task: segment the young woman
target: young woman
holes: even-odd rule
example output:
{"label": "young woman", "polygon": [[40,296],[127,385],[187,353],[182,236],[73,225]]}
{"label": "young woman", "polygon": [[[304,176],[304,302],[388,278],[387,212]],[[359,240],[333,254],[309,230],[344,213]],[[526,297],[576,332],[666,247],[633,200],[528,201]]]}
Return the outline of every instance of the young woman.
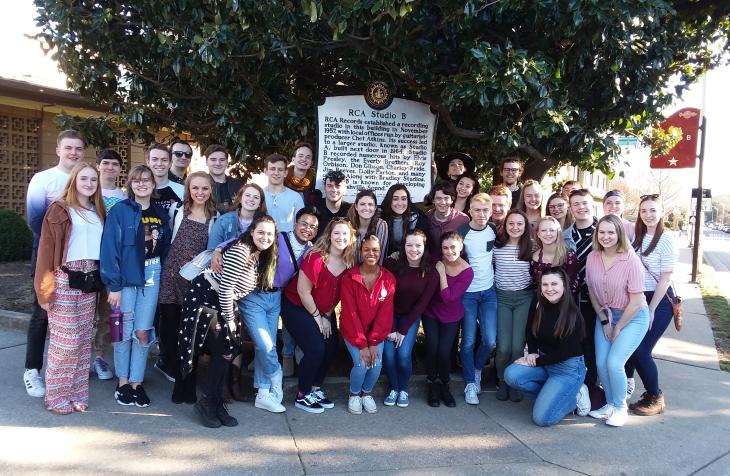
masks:
{"label": "young woman", "polygon": [[592,252],[588,255],[586,265],[586,280],[589,290],[590,299],[597,316],[595,332],[596,363],[600,380],[603,386],[608,404],[588,414],[593,417],[607,420],[606,424],[619,427],[624,425],[628,417],[627,398],[627,380],[624,365],[643,339],[649,326],[650,316],[644,293],[645,274],[643,265],[631,248],[626,236],[621,219],[614,215],[607,215],[599,220],[593,239]]}
{"label": "young woman", "polygon": [[35,271],[34,286],[40,307],[48,312],[48,326],[50,333],[47,357],[45,407],[54,414],[68,414],[74,411],[83,412],[87,409],[89,398],[89,368],[91,364],[91,344],[96,303],[96,291],[88,292],[70,287],[69,274],[77,272],[88,273],[97,271],[103,225],[106,216],[98,174],[94,168],[82,162],[74,167],[60,197],[48,207],[42,226]]}
{"label": "young woman", "polygon": [[[187,388],[179,378],[180,374],[178,350],[178,339],[184,295],[191,283],[179,274],[181,267],[202,251],[206,249],[209,233],[218,214],[213,197],[214,184],[212,179],[207,173],[198,171],[191,174],[186,178],[183,202],[170,208],[169,214],[172,221],[172,242],[169,255],[162,270],[159,299],[160,319],[160,333],[161,349],[164,353],[161,360],[164,366],[161,370],[175,379],[175,385],[171,400],[176,403],[196,403],[195,380],[189,379]],[[160,368],[160,360],[155,365]]]}
{"label": "young woman", "polygon": [[470,201],[471,197],[479,193],[480,189],[479,182],[475,175],[468,173],[463,173],[458,179],[456,183],[456,199],[452,206],[457,210],[466,214],[469,215]]}
{"label": "young woman", "polygon": [[565,230],[573,224],[575,220],[570,210],[568,199],[566,196],[561,193],[553,193],[546,202],[547,206],[547,210],[548,214],[557,220],[561,226],[561,230]]}
{"label": "young woman", "polygon": [[504,369],[513,361],[522,356],[525,344],[525,330],[531,305],[534,295],[530,270],[530,263],[532,255],[532,245],[527,228],[527,215],[523,212],[513,208],[507,215],[497,237],[494,250],[495,284],[497,291],[497,341],[496,362],[497,372],[500,383],[496,396],[501,402],[509,399],[514,402],[521,402],[522,396],[518,389],[511,389],[504,379]]}
{"label": "young woman", "polygon": [[371,393],[381,371],[384,340],[391,330],[393,322],[393,301],[396,283],[393,274],[379,265],[381,251],[377,235],[368,234],[363,239],[360,251],[362,264],[345,272],[341,284],[341,308],[340,323],[342,336],[353,361],[353,367],[350,374],[350,393],[348,403],[349,413],[361,414],[363,409],[368,413],[374,413],[378,410]]}
{"label": "young woman", "polygon": [[234,310],[236,303],[257,289],[271,289],[277,264],[276,223],[269,215],[257,215],[247,230],[235,241],[226,247],[223,253],[221,273],[215,273],[209,267],[191,282],[185,295],[183,307],[183,319],[179,342],[179,348],[182,379],[187,378],[195,369],[197,358],[201,352],[205,351],[210,354],[210,360],[204,398],[198,400],[195,406],[204,427],[237,426],[237,420],[229,415],[224,405],[223,390],[230,362],[238,353],[240,345],[240,332]]}
{"label": "young woman", "polygon": [[[356,196],[354,202],[348,210],[347,217],[350,221],[355,229],[357,238],[356,249],[360,249],[364,236],[371,234],[375,234],[378,238],[383,250],[387,249],[388,243],[388,224],[382,219],[378,217],[377,202],[377,198],[372,190],[361,190]],[[379,265],[383,265],[385,254],[380,255]],[[361,256],[357,254],[356,261],[359,265],[361,261]]]}
{"label": "young woman", "polygon": [[150,401],[142,385],[150,346],[157,340],[153,324],[158,300],[161,268],[169,247],[171,236],[168,216],[164,210],[151,202],[155,187],[154,176],[148,166],[138,165],[130,171],[126,187],[130,197],[118,203],[110,210],[104,228],[101,245],[100,269],[102,279],[109,291],[108,302],[113,307],[120,306],[123,314],[123,340],[113,343],[115,370],[118,382],[115,392],[115,400],[121,405],[149,406]]}
{"label": "young woman", "polygon": [[391,389],[383,402],[387,406],[407,407],[409,403],[409,381],[412,374],[412,353],[421,319],[439,284],[439,275],[432,266],[427,247],[427,237],[423,231],[417,229],[407,233],[397,259],[387,258],[385,265],[395,276],[396,284],[393,326],[385,341],[383,349],[383,364]]}
{"label": "young woman", "polygon": [[635,225],[630,222],[623,217],[625,209],[625,201],[623,193],[619,190],[611,190],[606,193],[603,199],[603,203],[604,215],[612,214],[620,218],[625,230],[627,238],[630,243],[634,241],[635,235]]}
{"label": "young woman", "polygon": [[543,189],[539,182],[528,178],[523,184],[522,192],[518,204],[516,208],[525,213],[529,227],[529,237],[535,239],[537,231],[537,225],[543,214]]}
{"label": "young woman", "polygon": [[537,249],[532,255],[532,259],[530,263],[530,270],[533,281],[539,286],[541,276],[544,270],[553,267],[561,267],[569,278],[569,291],[574,297],[578,293],[578,282],[579,262],[576,254],[568,248],[563,239],[562,229],[557,219],[551,216],[542,218],[538,224],[537,241],[536,239]]}
{"label": "young woman", "polygon": [[334,404],[327,398],[321,387],[337,346],[336,325],[334,310],[340,299],[340,285],[343,273],[354,265],[355,257],[355,230],[346,218],[336,218],[329,222],[319,239],[305,255],[300,266],[298,276],[287,285],[282,300],[282,318],[285,326],[303,352],[298,371],[298,392],[296,396],[295,407],[310,413],[322,413],[325,408],[333,408]]}
{"label": "young woman", "polygon": [[633,380],[634,370],[637,370],[646,390],[638,402],[628,405],[634,414],[645,416],[663,413],[665,406],[664,395],[659,387],[657,366],[652,356],[653,349],[673,318],[672,306],[667,296],[675,297],[674,290],[669,286],[677,256],[677,251],[669,234],[664,232],[663,215],[663,208],[658,195],[642,196],[639,206],[639,215],[636,225],[636,237],[633,246],[645,269],[644,292],[646,300],[649,304],[650,328],[626,365],[628,380],[628,395],[633,390],[634,384]]}
{"label": "young woman", "polygon": [[387,249],[384,251],[386,258],[390,257],[401,249],[404,238],[408,232],[418,229],[424,231],[428,231],[428,222],[425,214],[417,207],[412,203],[409,191],[405,185],[401,184],[394,184],[388,190],[381,205],[381,217],[387,224],[389,233]]}
{"label": "young woman", "polygon": [[474,276],[473,270],[461,256],[463,248],[463,238],[455,231],[448,231],[441,236],[441,245],[442,259],[436,263],[435,268],[439,278],[439,286],[424,313],[423,324],[426,341],[427,354],[428,406],[439,407],[441,400],[448,407],[455,407],[455,400],[449,389],[451,356],[451,350],[464,314],[462,299]]}
{"label": "young woman", "polygon": [[578,415],[585,416],[590,410],[590,401],[587,387],[583,383],[586,372],[582,348],[584,333],[583,319],[575,302],[568,289],[568,278],[564,270],[553,267],[545,269],[541,276],[540,285],[540,297],[536,310],[529,318],[526,332],[528,355],[518,358],[505,371],[505,380],[510,387],[524,392],[527,398],[534,401],[532,419],[537,426],[550,426],[559,422],[563,417],[578,407]]}

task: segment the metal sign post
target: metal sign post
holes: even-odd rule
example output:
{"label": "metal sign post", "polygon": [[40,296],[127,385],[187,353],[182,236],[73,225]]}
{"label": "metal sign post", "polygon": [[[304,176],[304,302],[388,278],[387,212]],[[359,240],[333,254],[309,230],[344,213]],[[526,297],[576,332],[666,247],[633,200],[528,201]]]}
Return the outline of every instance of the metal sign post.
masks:
{"label": "metal sign post", "polygon": [[[704,219],[704,214],[702,207],[703,200],[701,199],[702,193],[700,193],[695,208],[695,212],[694,240],[692,263],[692,270],[691,283],[697,283],[698,279],[701,251],[701,243],[700,241]],[[705,143],[705,139],[707,128],[707,119],[703,114],[700,128],[702,132],[700,145],[698,183],[698,190],[703,192],[703,174]]]}

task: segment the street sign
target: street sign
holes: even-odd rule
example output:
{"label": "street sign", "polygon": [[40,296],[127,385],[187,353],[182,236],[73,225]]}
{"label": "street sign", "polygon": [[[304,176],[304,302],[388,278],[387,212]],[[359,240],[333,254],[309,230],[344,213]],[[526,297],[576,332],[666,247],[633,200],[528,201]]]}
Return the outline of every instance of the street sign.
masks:
{"label": "street sign", "polygon": [[694,168],[696,164],[697,154],[697,143],[701,114],[700,110],[696,108],[683,108],[672,115],[659,125],[665,132],[671,127],[679,127],[682,131],[682,136],[680,140],[667,154],[656,156],[652,156],[650,160],[650,167],[660,169]]}
{"label": "street sign", "polygon": [[[711,189],[703,189],[702,198],[701,208],[702,212],[710,212],[712,209],[712,198]],[[699,195],[699,188],[692,188],[692,194],[690,210],[695,211],[697,203],[697,199]]]}

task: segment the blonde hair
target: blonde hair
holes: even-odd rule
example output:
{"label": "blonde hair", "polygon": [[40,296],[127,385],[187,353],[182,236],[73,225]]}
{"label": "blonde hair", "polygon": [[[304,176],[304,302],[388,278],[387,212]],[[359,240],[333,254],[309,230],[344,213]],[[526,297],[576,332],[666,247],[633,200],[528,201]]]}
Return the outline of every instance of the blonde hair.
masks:
{"label": "blonde hair", "polygon": [[332,245],[331,236],[334,227],[341,224],[347,226],[350,232],[350,238],[346,249],[343,251],[342,258],[346,268],[353,268],[355,261],[355,244],[357,239],[356,232],[351,222],[345,218],[339,217],[330,221],[325,228],[322,234],[307,252],[307,254],[314,252],[319,252],[325,262],[328,260],[331,246]]}
{"label": "blonde hair", "polygon": [[603,245],[599,242],[598,233],[599,228],[602,223],[607,222],[614,226],[618,239],[616,251],[619,253],[628,252],[631,248],[622,222],[620,218],[614,215],[604,215],[598,222],[593,235],[592,244],[593,250],[604,251]]}
{"label": "blonde hair", "polygon": [[210,186],[210,194],[204,205],[206,219],[209,219],[216,214],[216,206],[214,197],[215,187],[212,177],[208,173],[201,171],[196,171],[187,176],[185,181],[184,192],[183,205],[186,212],[190,210],[193,206],[194,202],[190,192],[191,181],[196,178],[205,178],[208,182]]}
{"label": "blonde hair", "polygon": [[567,246],[562,238],[562,228],[557,219],[551,216],[547,216],[542,218],[538,221],[536,237],[537,247],[537,251],[543,250],[544,245],[539,235],[539,232],[541,224],[546,221],[551,222],[557,227],[557,235],[555,244],[556,246],[553,261],[551,265],[555,267],[564,265],[568,250]]}
{"label": "blonde hair", "polygon": [[78,163],[73,168],[61,194],[58,200],[63,202],[69,207],[79,212],[87,209],[80,202],[76,185],[77,178],[81,171],[87,168],[91,169],[95,174],[97,178],[97,188],[90,200],[94,207],[96,212],[102,223],[106,220],[106,210],[101,191],[101,183],[99,179],[99,172],[92,166],[86,163]]}
{"label": "blonde hair", "polygon": [[478,201],[490,206],[492,205],[492,199],[490,195],[486,193],[482,192],[481,192],[472,196],[470,200],[473,202]]}
{"label": "blonde hair", "polygon": [[529,186],[533,186],[540,191],[541,196],[540,201],[540,205],[539,209],[541,216],[545,214],[544,207],[545,209],[545,201],[544,190],[541,184],[537,181],[533,179],[529,179],[523,182],[519,200],[518,199],[518,204],[513,207],[527,213],[527,211],[524,197],[525,191]]}

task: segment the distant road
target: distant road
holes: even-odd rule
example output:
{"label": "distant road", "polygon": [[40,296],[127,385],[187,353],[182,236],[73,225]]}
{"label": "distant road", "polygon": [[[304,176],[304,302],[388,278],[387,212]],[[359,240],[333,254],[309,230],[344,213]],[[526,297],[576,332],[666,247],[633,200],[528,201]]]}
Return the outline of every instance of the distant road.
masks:
{"label": "distant road", "polygon": [[702,246],[705,261],[716,270],[717,283],[724,292],[726,298],[730,299],[730,234],[714,230],[708,230],[703,237]]}

